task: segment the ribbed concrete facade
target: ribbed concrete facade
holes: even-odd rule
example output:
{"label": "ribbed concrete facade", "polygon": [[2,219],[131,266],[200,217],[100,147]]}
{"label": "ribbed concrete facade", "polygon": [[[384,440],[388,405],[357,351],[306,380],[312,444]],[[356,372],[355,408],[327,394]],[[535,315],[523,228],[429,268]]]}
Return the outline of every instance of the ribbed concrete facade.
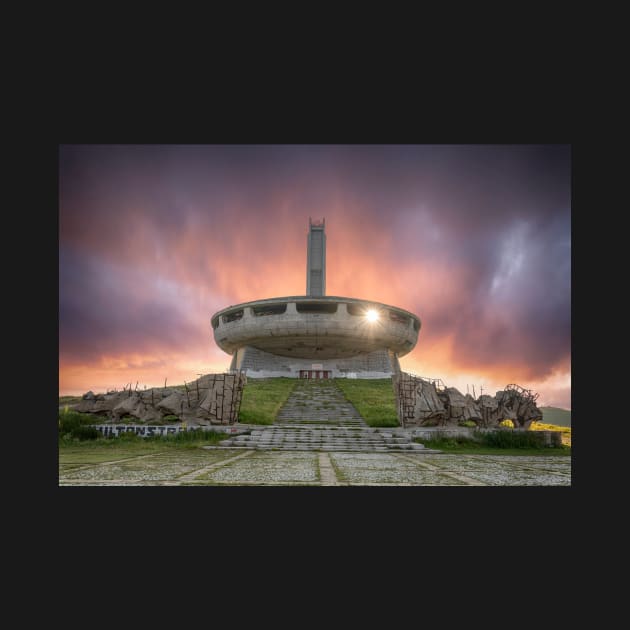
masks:
{"label": "ribbed concrete facade", "polygon": [[327,371],[329,378],[356,376],[362,378],[382,378],[390,376],[398,366],[398,361],[394,353],[383,350],[360,354],[352,358],[329,360],[321,360],[316,363],[311,359],[290,358],[265,352],[250,346],[246,346],[235,352],[229,370],[240,370],[256,372],[258,377],[290,377],[298,375],[304,371]]}

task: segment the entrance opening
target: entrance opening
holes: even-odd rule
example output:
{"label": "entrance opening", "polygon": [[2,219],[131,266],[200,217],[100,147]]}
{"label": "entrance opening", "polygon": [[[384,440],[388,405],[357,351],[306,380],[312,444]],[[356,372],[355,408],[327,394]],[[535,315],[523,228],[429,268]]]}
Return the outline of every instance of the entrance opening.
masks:
{"label": "entrance opening", "polygon": [[299,370],[299,379],[327,379],[331,378],[332,370]]}

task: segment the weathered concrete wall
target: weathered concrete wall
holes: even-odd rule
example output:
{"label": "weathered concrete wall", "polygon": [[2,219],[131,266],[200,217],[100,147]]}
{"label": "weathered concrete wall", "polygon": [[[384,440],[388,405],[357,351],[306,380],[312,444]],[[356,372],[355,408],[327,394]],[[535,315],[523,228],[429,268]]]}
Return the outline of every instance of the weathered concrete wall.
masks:
{"label": "weathered concrete wall", "polygon": [[96,424],[98,425],[91,425],[105,437],[117,437],[122,434],[131,432],[141,437],[145,437],[175,435],[192,429],[199,428],[209,432],[219,432],[227,434],[235,434],[244,432],[234,427],[230,429],[223,426],[219,427],[212,426],[196,427],[192,427],[179,425],[171,426],[154,426],[127,424]]}
{"label": "weathered concrete wall", "polygon": [[74,411],[103,415],[112,420],[119,420],[127,415],[146,422],[159,420],[168,415],[172,415],[192,426],[199,426],[213,424],[234,424],[238,419],[243,389],[247,377],[243,374],[235,374],[209,374],[185,385],[184,389],[168,388],[156,388],[140,391],[127,390],[96,395],[91,392],[86,393],[78,404],[73,406]]}
{"label": "weathered concrete wall", "polygon": [[[381,372],[355,372],[357,373],[331,375],[331,378],[346,378],[369,379],[382,379],[391,377],[391,373]],[[246,372],[248,378],[256,379],[261,378],[293,377],[298,378],[298,374],[263,370],[256,371],[248,370]]]}
{"label": "weathered concrete wall", "polygon": [[[391,376],[395,369],[391,362],[390,353],[384,350],[367,353],[362,353],[354,357],[334,359],[307,359],[279,356],[249,346],[239,349],[230,367],[231,370],[243,370],[252,378],[267,378],[279,376],[290,377],[299,377],[300,370],[310,370],[314,369],[331,371],[331,378],[345,377],[349,373],[354,373],[359,378],[387,378]],[[323,366],[320,368],[313,368],[313,364]]]}

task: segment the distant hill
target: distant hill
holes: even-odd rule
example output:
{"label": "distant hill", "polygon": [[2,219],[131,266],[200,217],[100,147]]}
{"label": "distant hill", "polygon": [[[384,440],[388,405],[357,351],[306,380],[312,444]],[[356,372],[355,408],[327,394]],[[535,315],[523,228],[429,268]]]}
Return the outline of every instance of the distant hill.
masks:
{"label": "distant hill", "polygon": [[543,422],[547,424],[551,424],[559,426],[571,427],[571,411],[565,409],[553,407],[539,407],[543,413]]}

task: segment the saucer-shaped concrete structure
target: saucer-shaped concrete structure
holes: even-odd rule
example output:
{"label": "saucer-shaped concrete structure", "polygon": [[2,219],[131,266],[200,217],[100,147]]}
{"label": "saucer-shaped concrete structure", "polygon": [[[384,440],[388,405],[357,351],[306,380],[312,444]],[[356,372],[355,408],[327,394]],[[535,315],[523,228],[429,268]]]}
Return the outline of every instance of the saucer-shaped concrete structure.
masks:
{"label": "saucer-shaped concrete structure", "polygon": [[215,313],[211,320],[216,343],[224,352],[233,355],[230,370],[245,370],[250,377],[290,376],[308,378],[326,378],[344,376],[363,378],[376,378],[388,376],[399,369],[398,358],[408,353],[415,347],[421,325],[420,319],[412,313],[400,308],[376,302],[346,297],[325,296],[325,223],[309,222],[307,269],[307,295],[263,299],[231,306]]}

